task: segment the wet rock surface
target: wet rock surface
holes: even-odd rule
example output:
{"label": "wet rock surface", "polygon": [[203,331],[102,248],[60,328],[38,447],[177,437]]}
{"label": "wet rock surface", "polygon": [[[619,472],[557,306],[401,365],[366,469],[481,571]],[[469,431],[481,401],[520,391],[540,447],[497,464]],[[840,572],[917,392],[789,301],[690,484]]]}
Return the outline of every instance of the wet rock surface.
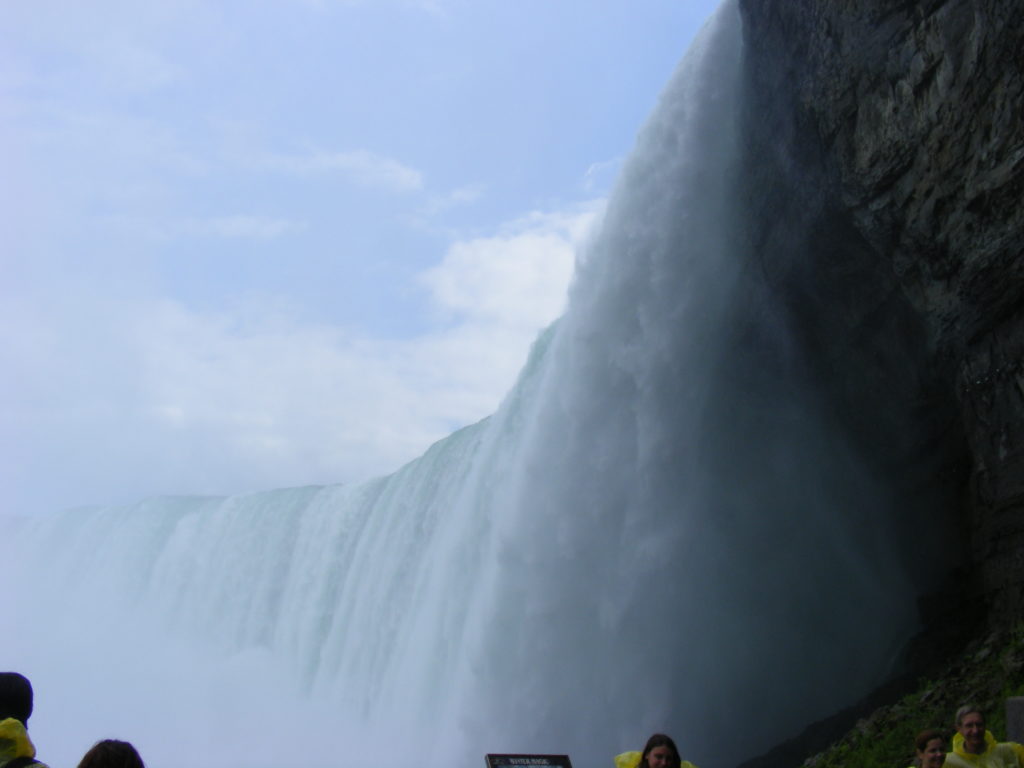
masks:
{"label": "wet rock surface", "polygon": [[751,262],[769,287],[785,298],[790,326],[848,433],[906,503],[906,534],[942,563],[942,571],[922,575],[924,633],[908,648],[903,681],[810,732],[762,765],[791,765],[828,744],[842,728],[904,691],[917,675],[936,672],[988,626],[1007,626],[1024,618],[1024,6],[1019,0],[834,0],[740,0],[746,49],[746,160],[755,170],[745,182]]}
{"label": "wet rock surface", "polygon": [[[749,147],[763,160],[759,188],[773,184],[788,202],[763,202],[751,238],[771,278],[785,284],[796,271],[792,257],[782,252],[784,221],[802,217],[819,236],[801,249],[812,265],[799,268],[806,299],[799,310],[821,317],[820,346],[838,341],[830,369],[863,372],[848,379],[850,390],[874,389],[918,410],[916,440],[901,454],[913,465],[937,468],[913,454],[938,450],[951,458],[934,476],[957,472],[957,456],[966,456],[968,472],[959,478],[958,520],[971,545],[961,549],[990,608],[1021,617],[1024,572],[1024,120],[1024,8],[1018,0],[948,0],[944,2],[742,0],[752,121],[771,129],[755,131]],[[884,428],[873,439],[884,441]]]}

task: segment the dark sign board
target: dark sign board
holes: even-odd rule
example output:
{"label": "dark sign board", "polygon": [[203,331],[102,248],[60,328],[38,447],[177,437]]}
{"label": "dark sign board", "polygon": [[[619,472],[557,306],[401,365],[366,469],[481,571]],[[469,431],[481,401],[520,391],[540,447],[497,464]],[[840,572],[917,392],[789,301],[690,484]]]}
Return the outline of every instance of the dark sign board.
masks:
{"label": "dark sign board", "polygon": [[572,768],[571,762],[568,755],[509,754],[486,754],[486,760],[487,768],[526,768],[537,767],[542,768],[546,767],[555,768]]}

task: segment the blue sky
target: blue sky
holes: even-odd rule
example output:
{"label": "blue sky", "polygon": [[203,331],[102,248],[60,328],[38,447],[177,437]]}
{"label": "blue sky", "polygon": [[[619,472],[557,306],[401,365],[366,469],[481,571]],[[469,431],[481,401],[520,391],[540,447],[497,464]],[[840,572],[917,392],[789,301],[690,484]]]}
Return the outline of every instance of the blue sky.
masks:
{"label": "blue sky", "polygon": [[0,513],[32,513],[82,504],[114,504],[166,493],[242,493],[280,486],[355,481],[393,470],[442,436],[493,411],[515,377],[535,333],[561,311],[574,257],[643,121],[694,34],[718,3],[700,0],[516,0],[259,0],[255,2],[34,0],[0,5],[0,313],[0,449]]}

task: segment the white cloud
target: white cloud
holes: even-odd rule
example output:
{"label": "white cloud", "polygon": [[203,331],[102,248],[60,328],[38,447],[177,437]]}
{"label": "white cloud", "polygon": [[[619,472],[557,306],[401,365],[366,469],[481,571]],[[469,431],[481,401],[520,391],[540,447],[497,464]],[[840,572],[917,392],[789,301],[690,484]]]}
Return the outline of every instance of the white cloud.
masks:
{"label": "white cloud", "polygon": [[[354,481],[393,470],[454,429],[492,413],[520,370],[536,333],[560,313],[573,265],[573,254],[598,210],[593,204],[575,211],[525,216],[494,235],[452,243],[439,264],[423,273],[421,280],[444,323],[409,339],[389,340],[357,335],[343,328],[305,323],[285,299],[203,312],[169,299],[149,300],[132,290],[110,293],[106,280],[45,283],[36,294],[17,295],[0,305],[0,366],[21,374],[0,381],[0,421],[7,453],[0,462],[0,496],[12,511],[128,501],[160,493],[231,493],[311,483]],[[262,225],[238,216],[226,229],[259,230]],[[51,478],[26,487],[20,478]]]}
{"label": "white cloud", "polygon": [[578,212],[551,214],[534,214],[508,225],[498,235],[457,242],[451,246],[440,264],[426,271],[422,277],[438,306],[461,315],[468,321],[499,323],[508,327],[542,328],[562,312],[568,283],[573,271],[574,255],[596,212],[596,206],[591,205]]}
{"label": "white cloud", "polygon": [[591,164],[585,173],[582,183],[583,189],[589,194],[605,194],[618,174],[622,164],[623,159],[619,157],[614,159]]}
{"label": "white cloud", "polygon": [[482,196],[484,190],[482,185],[466,185],[450,192],[446,199],[452,204],[465,204],[474,202]]}
{"label": "white cloud", "polygon": [[419,191],[423,186],[422,174],[417,170],[394,159],[365,150],[337,152],[314,151],[299,155],[269,154],[259,160],[258,164],[268,169],[298,175],[334,173],[360,185],[402,192]]}
{"label": "white cloud", "polygon": [[481,199],[484,194],[484,186],[479,184],[469,184],[452,190],[445,194],[431,194],[410,219],[413,224],[423,226],[439,215],[458,207],[471,205]]}

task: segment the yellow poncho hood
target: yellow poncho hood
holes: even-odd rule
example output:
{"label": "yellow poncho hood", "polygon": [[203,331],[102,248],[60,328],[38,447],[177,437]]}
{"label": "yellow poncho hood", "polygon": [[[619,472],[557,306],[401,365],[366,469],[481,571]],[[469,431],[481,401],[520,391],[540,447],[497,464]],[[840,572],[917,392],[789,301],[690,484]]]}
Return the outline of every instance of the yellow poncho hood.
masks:
{"label": "yellow poncho hood", "polygon": [[35,749],[22,722],[13,718],[8,718],[0,722],[0,765],[20,757],[34,757],[36,753]]}
{"label": "yellow poncho hood", "polygon": [[[615,756],[614,760],[615,768],[638,768],[642,755],[642,751],[629,751]],[[685,760],[681,760],[680,768],[697,768],[690,762]]]}
{"label": "yellow poncho hood", "polygon": [[[964,751],[964,737],[958,732],[953,734],[952,743],[952,753],[970,760],[977,757]],[[1010,747],[1015,753],[1020,764],[1024,767],[1024,745],[1014,742],[1004,742],[1004,744]],[[996,740],[994,736],[989,730],[985,734],[986,748],[985,752],[988,753],[999,744]]]}

